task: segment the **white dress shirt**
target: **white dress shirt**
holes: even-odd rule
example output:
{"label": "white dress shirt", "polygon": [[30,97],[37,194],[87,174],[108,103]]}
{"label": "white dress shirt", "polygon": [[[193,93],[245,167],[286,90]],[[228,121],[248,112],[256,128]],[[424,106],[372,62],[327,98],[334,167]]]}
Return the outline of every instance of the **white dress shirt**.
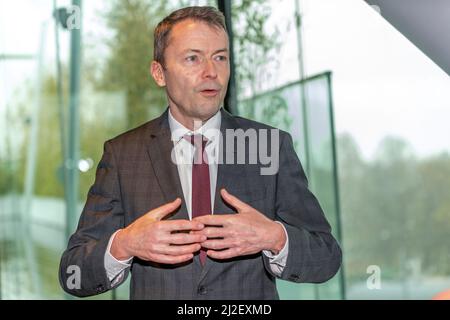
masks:
{"label": "white dress shirt", "polygon": [[[185,127],[173,117],[169,108],[168,119],[171,132],[171,139],[174,145],[172,156],[172,160],[176,162],[188,214],[190,219],[192,219],[192,207],[191,203],[192,189],[192,163],[194,155],[194,147],[190,142],[183,138],[184,135],[201,134],[208,139],[205,149],[208,158],[210,178],[210,183],[211,207],[214,208],[215,193],[216,189],[219,153],[221,114],[220,110],[199,128],[193,131],[190,130]],[[104,261],[105,269],[113,287],[121,282],[123,278],[125,270],[131,266],[131,262],[133,258],[121,261],[116,259],[111,255],[110,250],[111,245],[117,231],[111,237],[105,254]],[[281,275],[286,263],[288,252],[288,236],[285,227],[280,223],[282,225],[286,235],[286,243],[282,250],[276,255],[266,249],[262,252],[269,258],[271,270],[277,275]]]}
{"label": "white dress shirt", "polygon": [[196,130],[192,131],[186,128],[174,118],[169,109],[169,114],[168,119],[171,132],[171,138],[174,145],[174,153],[181,184],[188,213],[190,219],[192,219],[192,165],[195,148],[190,141],[183,138],[186,135],[200,134],[207,138],[207,143],[205,147],[209,166],[210,184],[211,208],[214,208],[215,192],[216,188],[218,164],[221,117],[220,111],[218,112],[200,127]]}

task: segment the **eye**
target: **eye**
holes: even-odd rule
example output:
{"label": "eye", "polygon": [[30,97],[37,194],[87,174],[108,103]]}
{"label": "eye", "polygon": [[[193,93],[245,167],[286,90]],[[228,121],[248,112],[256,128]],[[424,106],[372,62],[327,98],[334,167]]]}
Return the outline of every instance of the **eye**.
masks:
{"label": "eye", "polygon": [[227,56],[223,55],[219,55],[215,57],[215,60],[218,61],[227,61]]}
{"label": "eye", "polygon": [[187,57],[184,59],[188,62],[194,62],[198,60],[198,57],[195,55],[191,55]]}

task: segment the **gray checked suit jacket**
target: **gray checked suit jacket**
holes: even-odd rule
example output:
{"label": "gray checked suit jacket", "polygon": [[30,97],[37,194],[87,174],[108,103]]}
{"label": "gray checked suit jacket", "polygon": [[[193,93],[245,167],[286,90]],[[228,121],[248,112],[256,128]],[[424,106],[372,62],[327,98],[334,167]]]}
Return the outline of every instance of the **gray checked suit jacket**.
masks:
{"label": "gray checked suit jacket", "polygon": [[[167,110],[160,117],[106,142],[102,158],[98,165],[94,184],[90,188],[77,230],[70,238],[68,246],[61,259],[59,275],[61,285],[66,292],[81,297],[103,293],[112,288],[104,267],[104,255],[111,235],[117,230],[125,227],[147,212],[179,197],[184,199],[176,165],[171,160],[172,143]],[[214,214],[228,214],[237,212],[224,202],[218,191],[224,188],[271,219],[281,222],[287,230],[289,242],[287,263],[280,278],[286,280],[301,283],[322,283],[335,275],[341,264],[341,249],[331,233],[331,229],[316,198],[308,189],[306,177],[293,147],[292,138],[286,132],[280,131],[279,138],[279,163],[279,171],[273,175],[260,175],[260,168],[264,166],[259,161],[255,164],[219,164],[214,209]],[[197,255],[190,262],[174,265],[167,265],[134,259],[132,263],[130,295],[131,299],[279,299],[275,281],[276,275],[271,271],[268,258],[262,253],[225,260],[215,260],[208,258],[203,268]],[[221,131],[228,129],[274,129],[263,124],[232,115],[221,108],[222,116]],[[71,290],[66,284],[72,273],[67,271],[70,265],[79,266],[81,273],[81,286]],[[189,219],[184,200],[182,206],[168,219]]]}

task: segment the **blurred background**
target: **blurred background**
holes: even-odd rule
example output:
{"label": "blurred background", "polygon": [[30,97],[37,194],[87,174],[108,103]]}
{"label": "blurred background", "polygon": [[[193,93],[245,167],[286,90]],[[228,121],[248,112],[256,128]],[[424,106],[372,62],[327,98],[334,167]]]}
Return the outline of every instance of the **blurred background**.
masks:
{"label": "blurred background", "polygon": [[[210,5],[219,7],[226,15],[233,52],[232,76],[225,107],[233,113],[273,125],[290,132],[312,188],[317,196],[343,249],[343,267],[329,283],[318,285],[277,282],[282,299],[430,299],[450,289],[450,125],[450,79],[441,62],[420,50],[420,43],[386,19],[383,5],[357,0],[274,0],[194,1],[118,0],[104,1],[0,0],[0,299],[72,299],[63,293],[58,281],[59,260],[69,236],[75,229],[106,140],[160,115],[167,106],[164,91],[157,88],[148,71],[153,54],[153,29],[162,18],[175,9],[191,5]],[[128,299],[128,282],[120,288],[92,299]],[[438,42],[449,43],[449,29],[441,29],[436,38]],[[450,15],[450,2],[436,11]]]}

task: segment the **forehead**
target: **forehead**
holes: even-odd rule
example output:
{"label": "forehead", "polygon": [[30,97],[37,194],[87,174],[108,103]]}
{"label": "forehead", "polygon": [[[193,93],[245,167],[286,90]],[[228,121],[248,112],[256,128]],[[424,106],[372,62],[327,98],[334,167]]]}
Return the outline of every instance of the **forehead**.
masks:
{"label": "forehead", "polygon": [[202,47],[214,47],[219,46],[224,47],[228,47],[228,34],[221,28],[209,25],[204,22],[187,19],[176,24],[171,31],[168,47],[172,46],[182,50],[187,48]]}

